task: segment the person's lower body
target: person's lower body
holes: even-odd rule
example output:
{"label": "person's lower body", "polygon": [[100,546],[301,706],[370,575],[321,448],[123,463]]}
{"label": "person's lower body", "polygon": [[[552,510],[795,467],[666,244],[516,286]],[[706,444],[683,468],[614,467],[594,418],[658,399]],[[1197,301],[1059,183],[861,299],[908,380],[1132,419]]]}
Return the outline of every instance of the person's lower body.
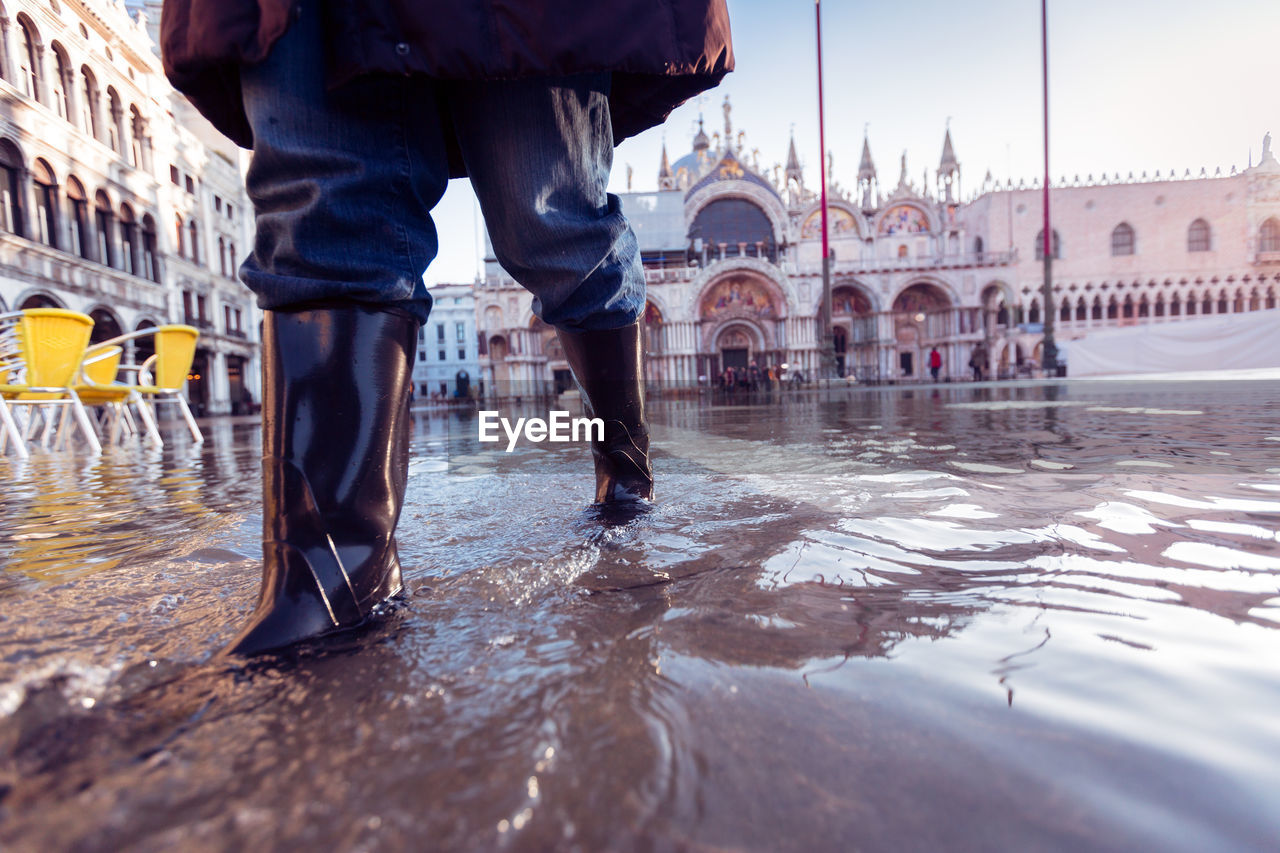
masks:
{"label": "person's lower body", "polygon": [[931,367],[930,369],[933,381],[937,381],[938,380],[940,369],[939,367]]}
{"label": "person's lower body", "polygon": [[533,312],[559,332],[589,410],[606,421],[606,440],[595,447],[598,501],[639,501],[652,496],[639,359],[639,318],[644,306],[644,282],[636,238],[606,187],[612,160],[607,74],[538,80],[445,83],[409,77],[365,77],[332,92],[324,88],[323,35],[317,6],[309,0],[264,63],[242,69],[242,90],[256,145],[246,184],[257,216],[255,244],[240,273],[263,307],[264,570],[258,606],[229,650],[247,656],[362,624],[402,587],[394,534],[405,492],[413,356],[432,301],[421,277],[439,247],[430,214],[448,181],[447,142],[451,133],[463,155],[498,259],[509,273],[534,294]]}

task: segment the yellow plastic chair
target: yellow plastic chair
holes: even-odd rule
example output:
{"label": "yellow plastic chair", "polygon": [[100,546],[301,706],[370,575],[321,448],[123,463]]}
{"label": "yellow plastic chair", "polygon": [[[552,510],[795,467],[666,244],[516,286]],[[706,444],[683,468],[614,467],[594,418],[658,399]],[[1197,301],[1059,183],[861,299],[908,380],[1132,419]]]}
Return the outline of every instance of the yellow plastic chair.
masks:
{"label": "yellow plastic chair", "polygon": [[[16,406],[32,406],[45,418],[43,445],[48,446],[53,423],[44,409],[59,406],[65,407],[58,428],[59,438],[65,431],[68,413],[74,416],[87,443],[94,452],[101,452],[101,446],[89,417],[72,386],[81,364],[94,322],[88,315],[61,309],[28,309],[5,317],[7,326],[0,379],[0,452],[8,440],[12,441],[19,456],[26,458],[25,436],[18,429],[10,409]],[[28,421],[28,433],[34,425],[34,417]]]}
{"label": "yellow plastic chair", "polygon": [[[137,383],[131,386],[138,396],[135,402],[153,440],[162,446],[163,442],[155,425],[159,414],[155,410],[161,402],[178,406],[195,443],[202,443],[204,439],[184,396],[184,387],[193,362],[199,332],[194,326],[171,324],[141,330],[101,342],[98,347],[121,345],[125,342],[148,336],[154,337],[154,354],[139,365],[120,365],[117,370],[136,373]],[[153,410],[148,410],[148,402]]]}
{"label": "yellow plastic chair", "polygon": [[107,422],[104,426],[109,443],[115,443],[125,431],[131,434],[138,432],[129,411],[129,404],[137,406],[149,438],[162,447],[163,443],[148,407],[143,406],[136,386],[118,380],[123,347],[113,344],[97,344],[87,349],[81,368],[79,381],[72,386],[83,405],[105,409]]}

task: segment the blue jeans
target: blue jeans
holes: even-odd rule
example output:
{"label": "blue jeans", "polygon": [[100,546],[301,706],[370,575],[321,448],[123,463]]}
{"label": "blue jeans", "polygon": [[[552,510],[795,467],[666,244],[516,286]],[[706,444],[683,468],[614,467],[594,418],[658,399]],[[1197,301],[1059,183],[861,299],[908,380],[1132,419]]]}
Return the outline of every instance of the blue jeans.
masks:
{"label": "blue jeans", "polygon": [[620,210],[618,198],[606,191],[613,154],[607,73],[510,81],[439,81],[415,77],[369,76],[328,92],[324,83],[324,38],[316,4],[304,0],[299,15],[263,63],[242,69],[242,94],[256,140],[246,185],[257,216],[254,250],[241,266],[241,276],[266,310],[332,299],[399,307],[426,322],[432,301],[421,277],[439,248],[431,213],[448,182],[447,137],[453,134],[478,197],[497,260],[514,279],[534,294],[533,312],[550,326],[583,331],[619,328],[635,322],[644,309],[644,279],[636,236]]}

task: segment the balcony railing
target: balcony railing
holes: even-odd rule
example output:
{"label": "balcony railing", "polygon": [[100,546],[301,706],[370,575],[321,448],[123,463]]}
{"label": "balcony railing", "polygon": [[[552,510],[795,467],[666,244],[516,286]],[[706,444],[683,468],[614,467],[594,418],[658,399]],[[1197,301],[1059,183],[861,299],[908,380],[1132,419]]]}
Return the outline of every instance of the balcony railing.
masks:
{"label": "balcony railing", "polygon": [[[922,257],[859,259],[853,260],[837,260],[832,266],[832,274],[851,273],[863,273],[947,269],[973,267],[1007,266],[1017,261],[1016,249],[1004,252],[977,252],[937,255]],[[800,274],[822,274],[821,263],[796,264],[795,271]]]}

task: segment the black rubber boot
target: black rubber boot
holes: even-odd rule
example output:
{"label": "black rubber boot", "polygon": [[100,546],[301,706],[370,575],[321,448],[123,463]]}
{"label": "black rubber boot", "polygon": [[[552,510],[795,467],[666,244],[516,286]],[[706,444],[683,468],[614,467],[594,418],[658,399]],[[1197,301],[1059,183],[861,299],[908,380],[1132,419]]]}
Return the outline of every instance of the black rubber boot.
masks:
{"label": "black rubber boot", "polygon": [[253,655],[363,624],[375,606],[403,590],[394,536],[407,480],[411,372],[419,325],[407,312],[344,304],[295,310],[263,312],[263,454],[264,570],[259,602],[247,625],[226,650],[234,655]]}
{"label": "black rubber boot", "polygon": [[645,417],[640,324],[636,323],[620,329],[601,331],[556,331],[582,395],[586,415],[604,420],[604,441],[592,441],[596,478],[596,503],[602,505],[647,503],[653,499],[653,477],[649,454],[649,435]]}

